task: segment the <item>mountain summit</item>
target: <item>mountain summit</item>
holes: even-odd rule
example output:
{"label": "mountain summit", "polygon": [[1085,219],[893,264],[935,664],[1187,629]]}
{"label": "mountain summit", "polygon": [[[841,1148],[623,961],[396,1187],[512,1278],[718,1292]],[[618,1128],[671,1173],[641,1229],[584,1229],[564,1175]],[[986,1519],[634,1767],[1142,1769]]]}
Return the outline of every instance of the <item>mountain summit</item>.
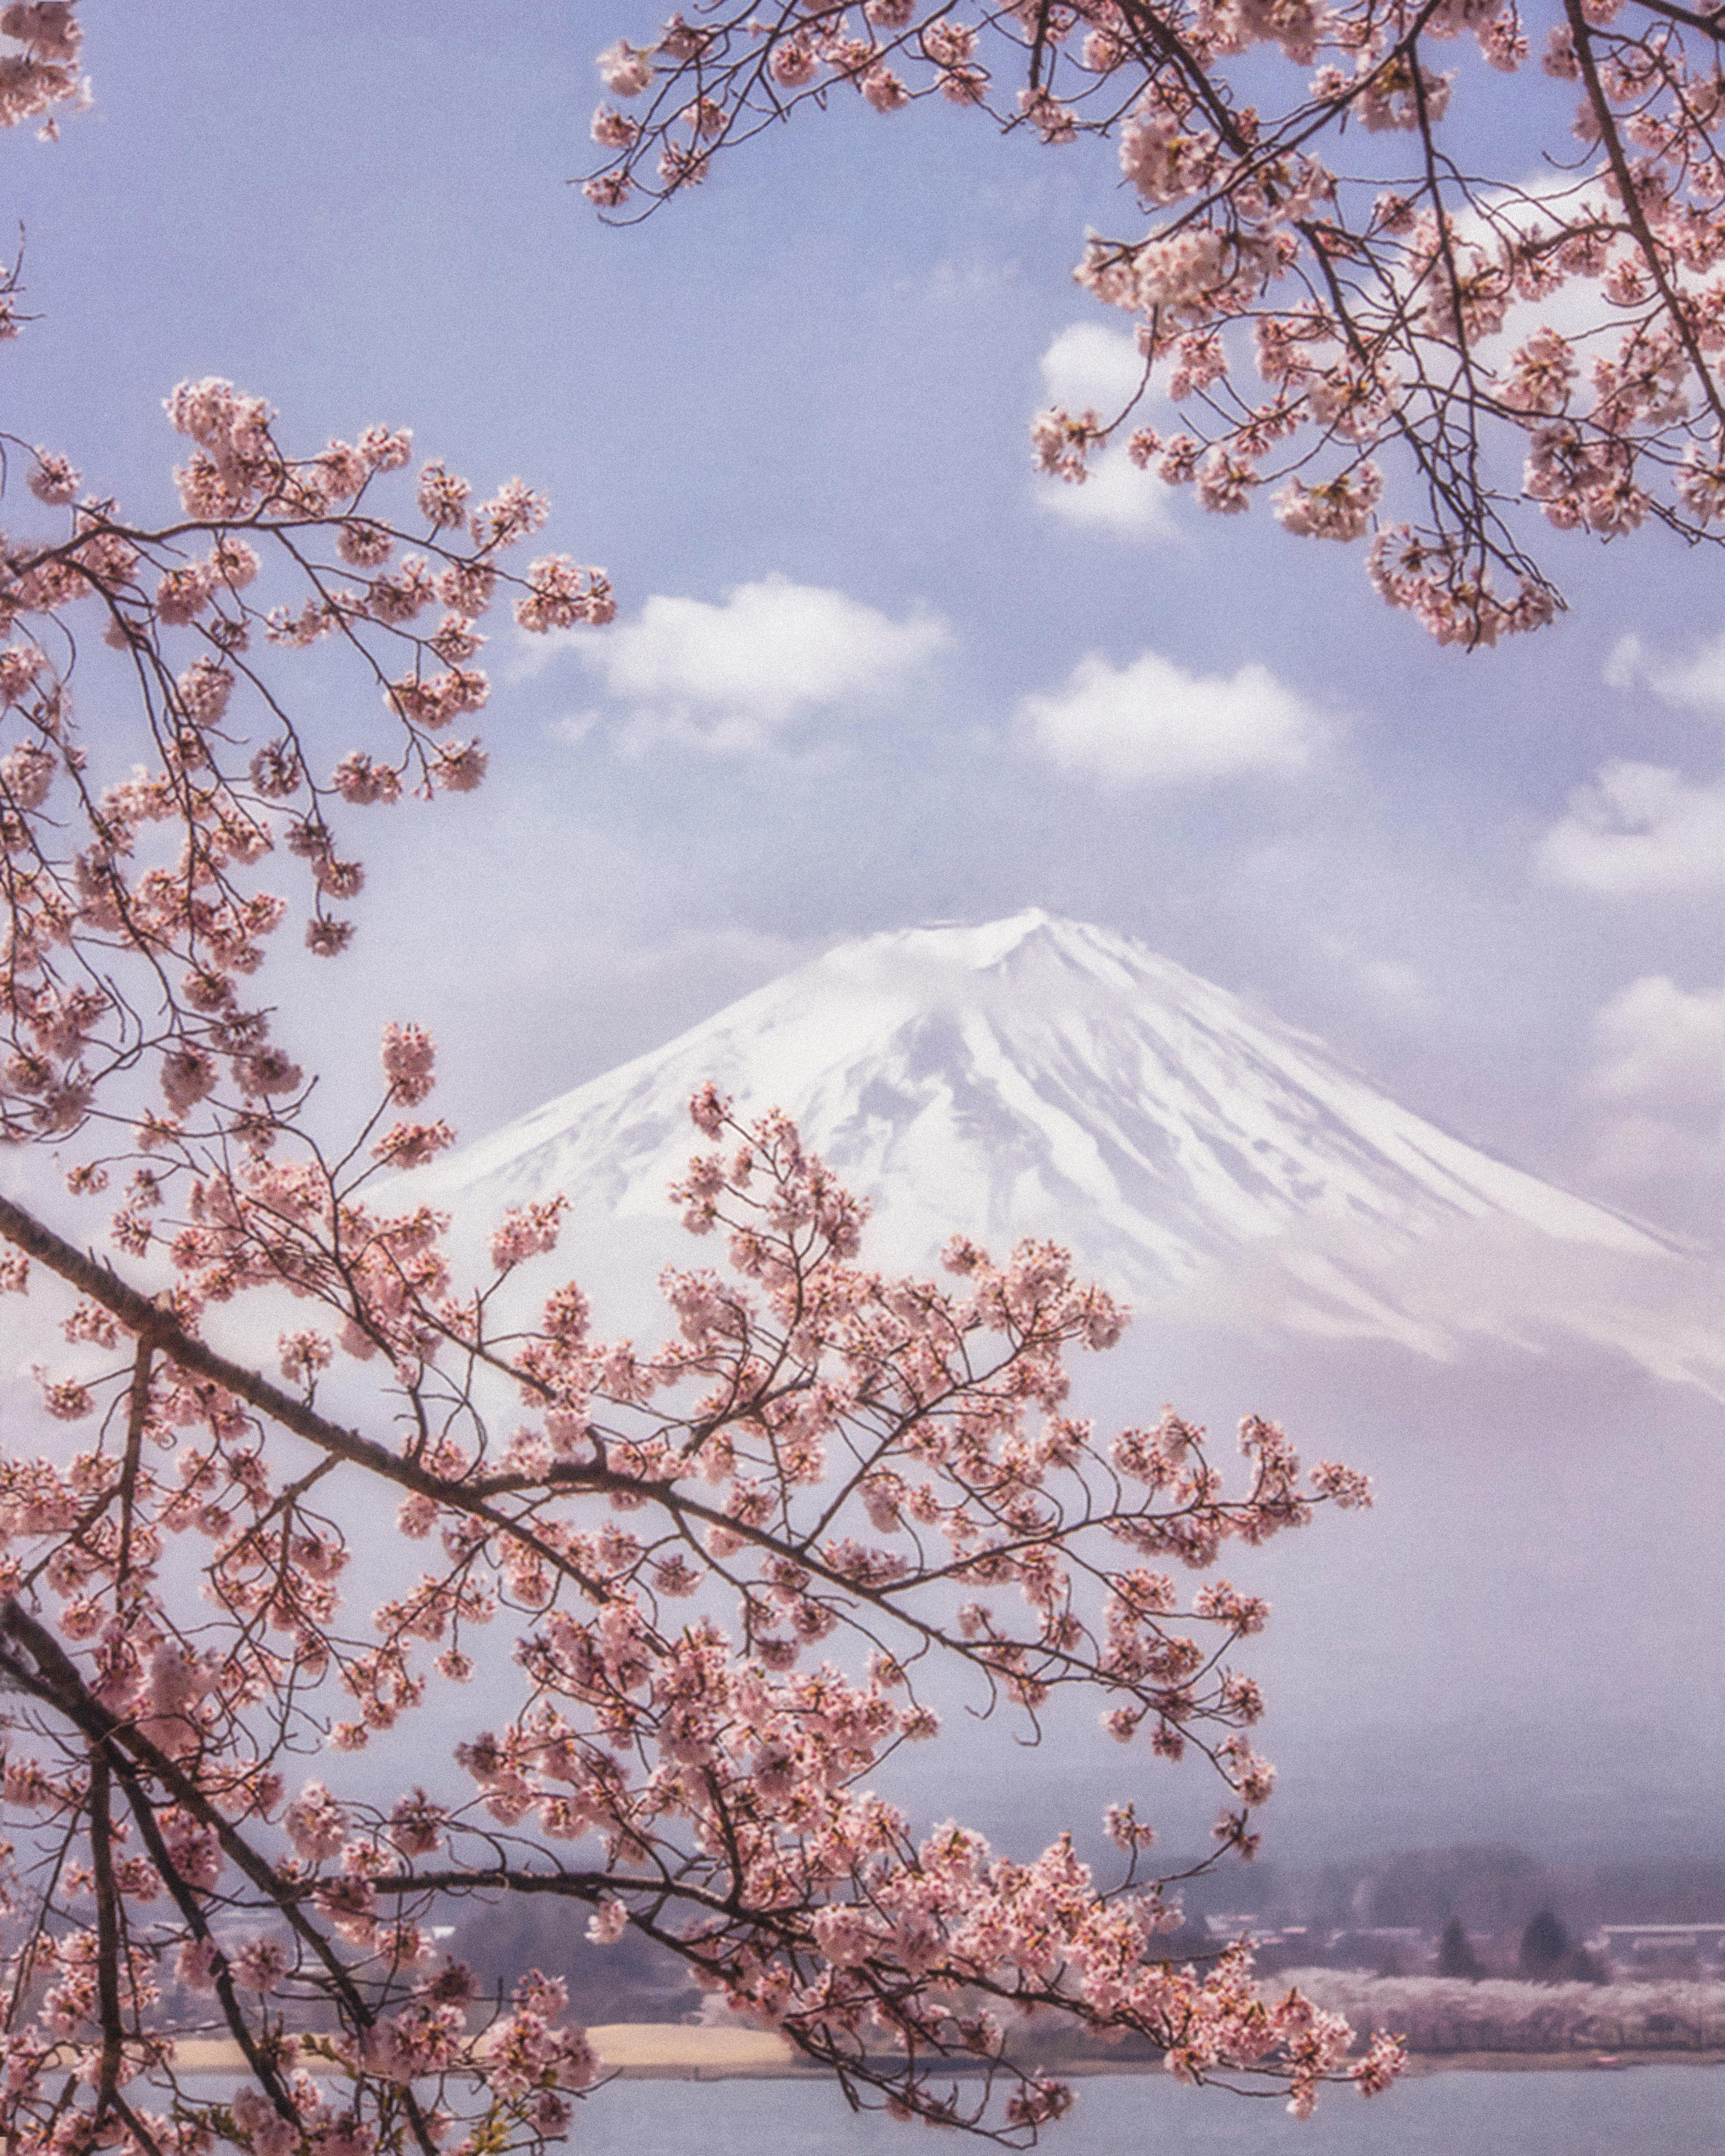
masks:
{"label": "mountain summit", "polygon": [[708,1077],[748,1115],[780,1106],[797,1118],[806,1142],[873,1204],[872,1261],[925,1269],[955,1229],[1000,1248],[1022,1235],[1053,1236],[1156,1321],[1392,1339],[1424,1354],[1448,1357],[1470,1332],[1538,1344],[1565,1332],[1622,1349],[1664,1376],[1701,1378],[1725,1362],[1686,1246],[1496,1159],[1395,1102],[1306,1034],[1122,935],[1032,909],[981,927],[940,923],[855,940],[743,998],[662,1048],[576,1088],[415,1179],[416,1189],[473,1199],[482,1211],[564,1190],[583,1219],[631,1242],[675,1218],[666,1193],[695,1146],[686,1102]]}

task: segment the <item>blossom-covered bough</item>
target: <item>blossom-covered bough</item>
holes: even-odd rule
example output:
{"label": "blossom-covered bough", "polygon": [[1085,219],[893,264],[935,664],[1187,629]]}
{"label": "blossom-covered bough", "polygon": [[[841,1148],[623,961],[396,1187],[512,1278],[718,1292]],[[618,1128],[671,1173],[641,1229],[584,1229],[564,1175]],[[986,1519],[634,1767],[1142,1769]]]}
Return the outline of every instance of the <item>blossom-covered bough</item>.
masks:
{"label": "blossom-covered bough", "polygon": [[[1522,536],[1529,516],[1609,540],[1655,521],[1692,542],[1725,536],[1725,12],[1661,0],[704,0],[645,46],[617,42],[600,59],[609,95],[592,126],[610,160],[585,185],[605,213],[629,218],[706,177],[717,154],[796,111],[854,93],[880,114],[938,97],[1056,147],[1112,137],[1125,187],[1155,221],[1086,242],[1078,282],[1134,319],[1144,387],[1124,413],[1048,409],[1032,429],[1039,468],[1079,484],[1110,441],[1218,514],[1244,512],[1262,487],[1290,533],[1367,542],[1372,584],[1442,641],[1475,646],[1548,624],[1563,601]],[[1455,139],[1465,100],[1501,135],[1501,163],[1482,173]],[[1576,90],[1568,134],[1540,70]],[[1180,410],[1135,426],[1140,399],[1155,389]],[[1487,100],[1488,69],[1522,80]]]}
{"label": "blossom-covered bough", "polygon": [[[1260,1998],[1243,1949],[1182,1968],[1157,1948],[1177,1912],[1133,1804],[1109,1814],[1119,1875],[1099,1884],[1068,1840],[1019,1864],[957,1825],[921,1834],[873,1785],[897,1747],[935,1737],[934,1672],[1036,1726],[1076,1695],[1140,1760],[1197,1753],[1227,1788],[1211,1863],[1251,1853],[1272,1773],[1251,1745],[1263,1701],[1234,1656],[1267,1613],[1216,1571],[1223,1553],[1367,1500],[1364,1479],[1331,1462],[1305,1472],[1281,1431],[1249,1420],[1236,1488],[1178,1416],[1105,1440],[1068,1411],[1067,1355],[1111,1344],[1125,1316],[1049,1245],[1023,1244],[1003,1263],[955,1240],[945,1281],[885,1279],[861,1262],[863,1214],[778,1115],[746,1127],[710,1091],[693,1104],[704,1145],[681,1192],[689,1229],[723,1238],[727,1270],[667,1274],[673,1336],[654,1351],[594,1339],[580,1288],[534,1281],[557,1244],[562,1200],[506,1214],[476,1281],[408,1178],[453,1135],[424,1116],[435,1053],[417,1026],[385,1026],[377,1111],[337,1145],[255,986],[273,936],[296,910],[314,954],[340,955],[361,873],[348,835],[363,810],[478,783],[484,752],[446,731],[486,701],[479,624],[503,598],[529,633],[610,618],[605,578],[558,554],[509,566],[546,509],[518,480],[485,501],[389,429],[296,454],[263,402],[212,380],[175,390],[167,413],[183,442],[178,514],[142,522],[84,487],[63,451],[7,441],[8,479],[34,497],[0,549],[0,1125],[13,1169],[0,1204],[0,1287],[44,1359],[1,1447],[0,2138],[8,2151],[319,2156],[538,2147],[603,2073],[557,1979],[533,1971],[492,2002],[435,1941],[476,1897],[562,1896],[601,1945],[633,1926],[870,2103],[1025,2142],[1071,2099],[1034,2061],[1048,2021],[1151,2041],[1180,2076],[1282,2090],[1302,2112],[1326,2077],[1382,2088],[1400,2056],[1295,1994]],[[79,24],[68,5],[0,11],[0,118],[45,120],[80,95]],[[423,1748],[384,1799],[377,1778],[430,1700],[481,1672],[491,1712],[450,1760]],[[377,716],[370,745],[332,754],[301,649],[342,654]],[[225,2043],[226,2079],[198,2079],[188,2041]],[[381,1508],[393,1506],[406,1568],[378,1555]]]}

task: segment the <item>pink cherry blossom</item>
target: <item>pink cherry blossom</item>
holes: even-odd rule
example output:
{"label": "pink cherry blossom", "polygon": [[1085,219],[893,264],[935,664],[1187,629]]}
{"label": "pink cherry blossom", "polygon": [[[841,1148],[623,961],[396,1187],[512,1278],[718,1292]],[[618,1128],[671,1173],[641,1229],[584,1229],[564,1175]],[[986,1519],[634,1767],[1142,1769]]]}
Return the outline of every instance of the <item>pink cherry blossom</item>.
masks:
{"label": "pink cherry blossom", "polygon": [[[713,159],[782,117],[826,110],[835,80],[886,114],[932,92],[1058,147],[1088,135],[1112,141],[1139,216],[1105,207],[1075,274],[1098,301],[1131,316],[1147,376],[1196,415],[1166,451],[1133,419],[1135,396],[1120,412],[1038,414],[1031,434],[1038,469],[1078,483],[1118,430],[1135,460],[1224,516],[1248,512],[1261,485],[1288,531],[1367,546],[1367,573],[1389,603],[1411,612],[1439,642],[1474,648],[1549,624],[1563,600],[1515,536],[1513,509],[1609,541],[1663,521],[1691,539],[1723,542],[1717,478],[1725,432],[1725,299],[1709,275],[1725,258],[1725,182],[1711,46],[1650,0],[1578,11],[1548,33],[1542,68],[1577,92],[1571,135],[1555,136],[1537,188],[1450,154],[1448,133],[1491,76],[1526,71],[1530,37],[1513,9],[1445,4],[1407,23],[1364,6],[1237,4],[1166,21],[1091,0],[1053,14],[1013,5],[958,21],[945,0],[866,0],[862,26],[790,8],[769,23],[742,0],[715,0],[697,31],[674,23],[653,49],[612,46],[600,69],[616,95],[659,94],[639,121],[595,123],[606,164],[586,182],[592,200],[648,208],[708,174]],[[1352,144],[1359,134],[1415,136],[1419,178],[1389,189]],[[1527,448],[1519,504],[1486,485],[1482,444]],[[1423,550],[1419,575],[1383,574],[1384,549],[1405,525]],[[1256,398],[1240,378],[1245,323],[1269,398]]]}
{"label": "pink cherry blossom", "polygon": [[[1347,2023],[1300,1994],[1260,1995],[1239,1950],[1202,1973],[1157,1958],[1171,1908],[1148,1869],[1153,1831],[1128,1804],[1108,1815],[1114,1876],[1094,1876],[1067,1838],[1014,1854],[951,1822],[919,1839],[878,1780],[899,1744],[943,1742],[948,1689],[1022,1718],[1070,1697],[1146,1761],[1189,1756],[1221,1785],[1213,1866],[1251,1854],[1274,1773],[1253,1744],[1265,1695],[1238,1662],[1270,1617],[1234,1560],[1315,1516],[1369,1502],[1367,1479],[1250,1416],[1231,1462],[1193,1421],[1099,1432],[1073,1399],[1071,1361],[1115,1343],[1129,1314],[1044,1240],[996,1255],[958,1235],[938,1282],[870,1264],[868,1210],[780,1112],[745,1123],[712,1085],[690,1104],[701,1147],[675,1195],[709,1265],[667,1270],[662,1337],[596,1338],[587,1293],[550,1269],[565,1199],[515,1206],[476,1239],[410,1193],[452,1132],[417,1115],[436,1076],[432,1036],[399,1009],[383,1024],[372,1106],[339,1132],[270,962],[286,923],[329,958],[352,940],[365,813],[477,785],[487,751],[448,732],[492,694],[476,659],[500,598],[529,633],[601,634],[617,603],[605,572],[559,552],[518,565],[549,505],[521,479],[476,487],[382,423],[300,448],[266,398],[210,375],[171,392],[180,512],[165,524],[129,518],[54,451],[15,444],[39,537],[8,552],[0,647],[0,816],[9,854],[0,1004],[0,1137],[57,1151],[41,1212],[0,1195],[0,1287],[43,1306],[37,1441],[0,1452],[0,1681],[33,1703],[0,1779],[7,2046],[0,2138],[28,2156],[107,2146],[193,2156],[392,2156],[462,2133],[476,2146],[541,2148],[603,2071],[558,1982],[530,1971],[502,2005],[433,1942],[483,1897],[552,1896],[602,1944],[641,1926],[672,1938],[702,1984],[901,2114],[953,2123],[950,2061],[987,2070],[983,2130],[1022,2143],[1070,2106],[1019,2041],[1026,2014],[1153,2041],[1181,2078],[1245,2077],[1307,2108],[1323,2080],[1381,2089],[1400,2064],[1387,2039],[1352,2061]],[[692,182],[736,134],[736,38],[780,97],[847,81],[881,112],[928,93],[986,105],[1027,33],[1020,10],[970,24],[919,0],[873,0],[842,21],[802,10],[782,39],[711,9],[600,64],[611,97],[646,100],[600,134],[642,189]],[[1334,192],[1309,157],[1263,168],[1137,90],[1125,101],[1139,194],[1225,182],[1240,214],[1088,259],[1090,289],[1137,316],[1147,360],[1166,326],[1192,412],[1228,387],[1231,332],[1291,270],[1294,224]],[[1224,512],[1274,477],[1311,524],[1376,516],[1374,446],[1400,377],[1336,354],[1332,325],[1309,304],[1253,345],[1271,398],[1233,429],[1139,444]],[[1532,331],[1492,373],[1552,521],[1619,532],[1654,512],[1635,429],[1684,426],[1681,340],[1604,352],[1588,381]],[[1495,597],[1455,536],[1380,526],[1368,558],[1380,588],[1459,639],[1532,626],[1545,588]],[[47,1],[1,12],[0,124],[53,117],[82,87],[76,10]],[[1442,237],[1417,204],[1404,237],[1421,336],[1465,339],[1543,273],[1470,240],[1465,290],[1429,290]],[[1127,25],[1078,13],[1049,45],[1061,73],[1000,116],[1051,144],[1091,127],[1084,93],[1130,64]],[[433,1697],[472,1707],[447,1784],[378,1784]],[[67,685],[81,607],[147,689],[105,701],[95,743]],[[1079,481],[1115,422],[1088,410],[1038,423],[1043,468]],[[176,2045],[214,2025],[246,2063],[224,2099],[183,2074]],[[353,748],[328,743],[310,649],[360,685]],[[1324,25],[1301,7],[1240,15],[1242,39],[1304,54]],[[1426,77],[1367,75],[1362,107],[1400,125]],[[1686,495],[1712,514],[1717,431],[1681,465]],[[1312,425],[1336,446],[1322,473],[1271,466]],[[1614,241],[1585,273],[1636,290]],[[401,1564],[354,1563],[394,1520]]]}

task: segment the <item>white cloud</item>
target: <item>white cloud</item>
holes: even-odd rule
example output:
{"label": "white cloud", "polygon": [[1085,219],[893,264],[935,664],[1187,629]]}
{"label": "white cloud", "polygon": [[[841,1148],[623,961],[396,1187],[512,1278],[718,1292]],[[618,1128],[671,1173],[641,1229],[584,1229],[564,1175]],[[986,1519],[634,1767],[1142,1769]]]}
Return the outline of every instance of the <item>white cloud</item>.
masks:
{"label": "white cloud", "polygon": [[1620,639],[1608,659],[1604,678],[1609,686],[1626,690],[1645,685],[1666,702],[1679,707],[1725,715],[1725,636],[1709,639],[1695,647],[1686,658],[1676,662],[1661,662],[1649,655],[1638,636],[1631,634]]}
{"label": "white cloud", "polygon": [[919,608],[899,622],[838,592],[771,577],[732,588],[721,603],[665,595],[650,596],[636,620],[599,630],[576,630],[554,640],[554,649],[572,651],[626,714],[629,731],[638,738],[669,734],[713,749],[755,750],[799,718],[887,701],[905,690],[952,639],[943,619]]}
{"label": "white cloud", "polygon": [[1680,664],[1652,669],[1649,678],[1654,689],[1666,701],[1686,708],[1725,714],[1725,638],[1716,638],[1700,645]]}
{"label": "white cloud", "polygon": [[1598,1055],[1591,1081],[1592,1090],[1601,1098],[1654,1108],[1716,1110],[1725,1106],[1725,988],[1689,992],[1663,975],[1641,977],[1627,986],[1596,1013],[1593,1028]]}
{"label": "white cloud", "polygon": [[1328,737],[1328,729],[1315,709],[1258,663],[1244,665],[1231,677],[1192,675],[1159,654],[1150,652],[1121,670],[1094,653],[1081,660],[1061,690],[1022,699],[1018,715],[1038,749],[1060,768],[1115,785],[1173,785],[1227,779],[1259,773],[1291,773],[1303,770]]}
{"label": "white cloud", "polygon": [[[1168,487],[1164,482],[1133,465],[1119,444],[1092,457],[1089,478],[1079,485],[1044,476],[1036,481],[1037,498],[1043,507],[1074,526],[1110,531],[1130,538],[1166,534],[1175,529]],[[1132,338],[1096,321],[1080,321],[1059,332],[1043,354],[1039,364],[1048,403],[1077,412],[1093,408],[1105,422],[1114,421],[1140,391],[1145,364]]]}
{"label": "white cloud", "polygon": [[1166,485],[1155,475],[1134,465],[1122,448],[1115,445],[1092,457],[1089,477],[1080,484],[1040,475],[1036,480],[1037,499],[1043,508],[1074,526],[1108,531],[1125,537],[1142,538],[1169,534],[1175,529]]}
{"label": "white cloud", "polygon": [[1645,661],[1645,649],[1639,636],[1632,633],[1619,639],[1609,656],[1602,675],[1606,685],[1620,690],[1633,689],[1643,677]]}
{"label": "white cloud", "polygon": [[1694,785],[1673,768],[1619,761],[1602,767],[1593,782],[1571,793],[1568,814],[1546,833],[1536,853],[1536,868],[1547,880],[1609,895],[1701,892],[1725,890],[1725,782]]}
{"label": "white cloud", "polygon": [[1136,395],[1143,382],[1146,364],[1132,337],[1092,320],[1073,324],[1056,336],[1041,357],[1039,365],[1049,402],[1071,408],[1096,408],[1105,420],[1113,419]]}
{"label": "white cloud", "polygon": [[1725,1167],[1725,1133],[1720,1116],[1725,1107],[1725,988],[1686,992],[1666,976],[1646,976],[1632,982],[1600,1009],[1593,1022],[1596,1054],[1589,1090],[1613,1111],[1602,1120],[1595,1139],[1594,1168],[1601,1175],[1624,1184],[1683,1183],[1690,1190],[1708,1184]]}

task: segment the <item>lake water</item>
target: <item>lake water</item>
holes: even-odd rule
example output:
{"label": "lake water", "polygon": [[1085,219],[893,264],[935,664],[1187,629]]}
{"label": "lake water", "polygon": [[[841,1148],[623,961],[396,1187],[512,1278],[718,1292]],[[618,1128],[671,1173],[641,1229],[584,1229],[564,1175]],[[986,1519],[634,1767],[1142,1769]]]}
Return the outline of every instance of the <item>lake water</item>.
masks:
{"label": "lake water", "polygon": [[[1648,2066],[1610,2074],[1589,2071],[1440,2072],[1408,2082],[1367,2102],[1344,2088],[1323,2093],[1316,2118],[1304,2124],[1289,2118],[1279,2102],[1184,2089],[1155,2074],[1080,2080],[1075,2112],[1043,2137],[1047,2156],[1706,2156],[1725,2148],[1725,2067]],[[837,2090],[815,2081],[643,2082],[614,2082],[580,2107],[570,2144],[584,2156],[881,2156],[928,2148],[925,2129],[849,2112]]]}

